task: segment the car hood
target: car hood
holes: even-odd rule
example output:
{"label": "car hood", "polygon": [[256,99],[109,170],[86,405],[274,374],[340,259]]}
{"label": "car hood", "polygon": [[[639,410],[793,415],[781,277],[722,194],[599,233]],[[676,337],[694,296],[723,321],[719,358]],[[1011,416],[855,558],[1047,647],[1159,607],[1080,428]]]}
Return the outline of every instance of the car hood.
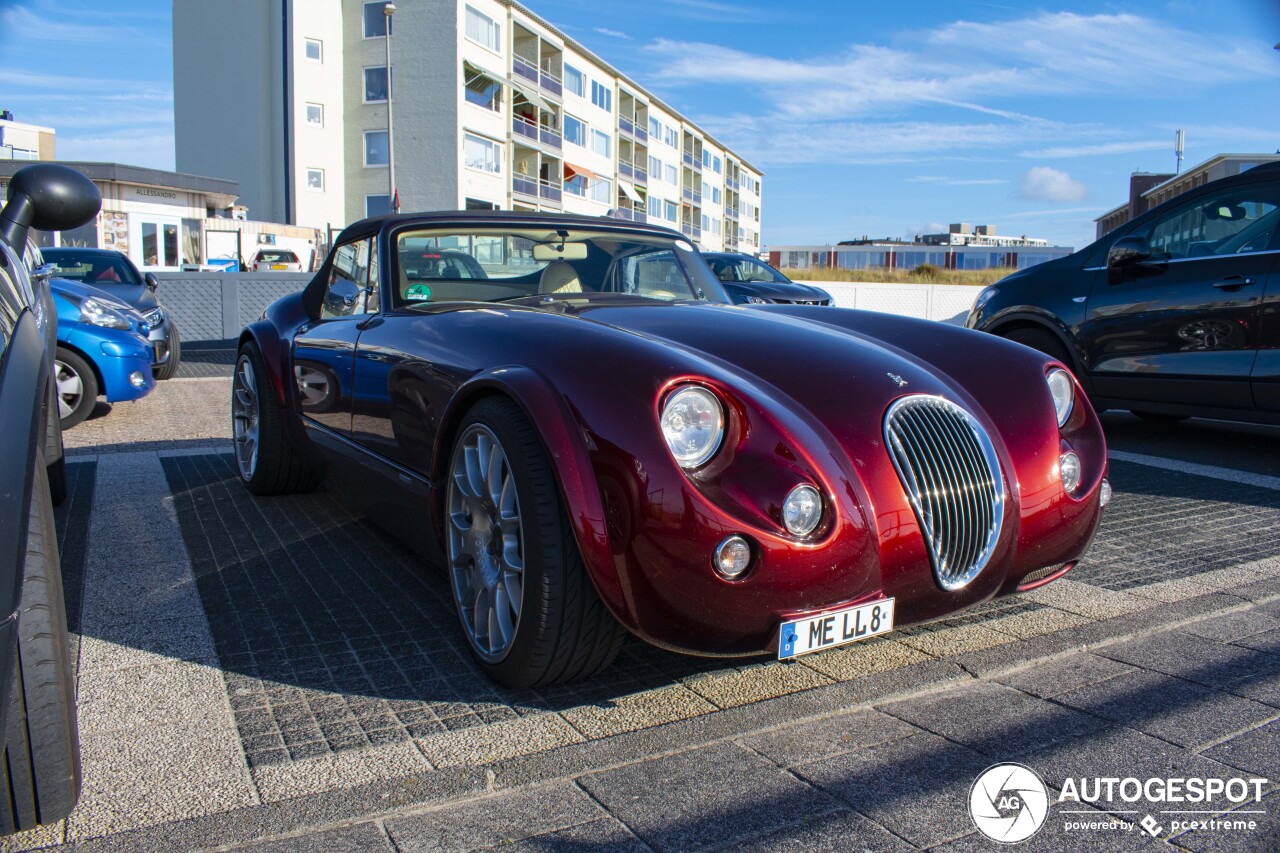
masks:
{"label": "car hood", "polygon": [[727,291],[790,302],[824,300],[830,295],[817,287],[793,282],[784,283],[778,282],[721,282]]}
{"label": "car hood", "polygon": [[100,283],[94,287],[112,296],[115,300],[124,302],[132,307],[140,313],[145,313],[159,306],[159,302],[154,292],[142,284],[106,283]]}

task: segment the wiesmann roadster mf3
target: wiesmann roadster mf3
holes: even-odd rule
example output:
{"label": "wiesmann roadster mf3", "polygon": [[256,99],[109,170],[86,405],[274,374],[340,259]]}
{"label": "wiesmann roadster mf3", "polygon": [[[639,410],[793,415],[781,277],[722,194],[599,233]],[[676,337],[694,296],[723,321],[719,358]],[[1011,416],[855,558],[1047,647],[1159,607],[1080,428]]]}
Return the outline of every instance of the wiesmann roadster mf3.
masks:
{"label": "wiesmann roadster mf3", "polygon": [[306,290],[276,302],[241,335],[232,398],[235,458],[244,484],[258,496],[310,489],[326,481],[358,510],[414,545],[448,573],[464,639],[482,669],[499,684],[528,687],[589,676],[609,664],[628,630],[661,647],[700,655],[801,654],[863,639],[1052,581],[1083,556],[1110,495],[1104,437],[1095,413],[1063,364],[1021,345],[942,324],[815,305],[734,306],[695,249],[677,231],[614,220],[530,213],[457,211],[372,218],[348,227]]}

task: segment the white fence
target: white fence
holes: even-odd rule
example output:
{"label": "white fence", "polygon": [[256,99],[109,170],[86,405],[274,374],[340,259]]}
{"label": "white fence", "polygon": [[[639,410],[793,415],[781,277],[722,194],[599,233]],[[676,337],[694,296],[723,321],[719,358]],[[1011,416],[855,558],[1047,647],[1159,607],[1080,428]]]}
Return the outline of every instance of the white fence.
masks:
{"label": "white fence", "polygon": [[958,285],[813,281],[803,283],[822,288],[831,294],[835,305],[840,307],[874,311],[944,322],[961,326],[982,287]]}

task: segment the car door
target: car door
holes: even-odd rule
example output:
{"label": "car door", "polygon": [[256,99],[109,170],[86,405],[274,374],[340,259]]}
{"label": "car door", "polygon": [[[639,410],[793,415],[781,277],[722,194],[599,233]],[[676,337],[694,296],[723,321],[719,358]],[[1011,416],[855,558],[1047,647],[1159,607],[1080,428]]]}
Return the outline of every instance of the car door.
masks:
{"label": "car door", "polygon": [[1259,326],[1259,349],[1254,364],[1251,383],[1255,405],[1259,410],[1266,412],[1280,412],[1280,252],[1272,252],[1276,262],[1268,279],[1263,301]]}
{"label": "car door", "polygon": [[1122,267],[1112,266],[1098,276],[1090,294],[1087,315],[1080,333],[1096,397],[1138,403],[1147,402],[1176,403],[1235,409],[1253,408],[1249,379],[1259,343],[1258,324],[1262,298],[1275,261],[1276,222],[1280,217],[1280,182],[1257,182],[1197,194],[1120,236],[1146,239],[1151,257]]}
{"label": "car door", "polygon": [[297,383],[300,412],[303,418],[347,436],[351,430],[353,360],[355,348],[363,326],[379,312],[376,291],[370,291],[371,254],[374,238],[362,238],[337,247],[318,319],[303,326],[294,337],[293,358],[294,379]]}

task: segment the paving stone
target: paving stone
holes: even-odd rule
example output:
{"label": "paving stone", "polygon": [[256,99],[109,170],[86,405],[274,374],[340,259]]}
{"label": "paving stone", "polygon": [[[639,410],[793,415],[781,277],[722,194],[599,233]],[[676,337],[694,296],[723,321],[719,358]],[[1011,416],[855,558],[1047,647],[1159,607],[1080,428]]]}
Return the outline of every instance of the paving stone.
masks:
{"label": "paving stone", "polygon": [[1249,731],[1241,733],[1223,743],[1204,751],[1206,757],[1245,771],[1274,780],[1280,780],[1280,721],[1272,721]]}
{"label": "paving stone", "polygon": [[621,820],[643,841],[656,850],[685,851],[730,843],[737,839],[757,837],[822,811],[836,809],[835,802],[754,754],[730,744],[720,744],[579,777],[578,783],[614,816]]}
{"label": "paving stone", "polygon": [[[1234,810],[1213,815],[1214,818],[1229,821],[1255,821],[1255,829],[1225,829],[1211,825],[1202,829],[1196,828],[1174,835],[1169,841],[1178,848],[1200,853],[1273,853],[1280,848],[1280,793],[1274,792],[1263,797],[1261,803],[1246,803]],[[1209,818],[1208,814],[1192,818]]]}
{"label": "paving stone", "polygon": [[741,739],[740,743],[782,766],[787,767],[898,739],[919,733],[920,729],[889,715],[873,710],[866,710],[817,720],[792,723],[771,731]]}
{"label": "paving stone", "polygon": [[1241,611],[1190,623],[1183,628],[1187,633],[1225,643],[1230,643],[1259,634],[1280,629],[1280,621],[1257,608]]}
{"label": "paving stone", "polygon": [[622,823],[611,817],[551,832],[531,836],[520,840],[480,849],[497,853],[578,853],[589,850],[606,850],[621,853],[645,853],[650,849],[629,832]]}
{"label": "paving stone", "polygon": [[1044,607],[1033,611],[1015,614],[998,618],[987,623],[988,628],[1010,634],[1020,639],[1024,639],[1065,630],[1085,624],[1089,621],[1087,617],[1049,607]]}
{"label": "paving stone", "polygon": [[802,822],[748,841],[739,841],[721,849],[744,853],[773,853],[777,851],[796,851],[800,853],[848,853],[853,850],[859,853],[905,853],[918,849],[861,815],[846,810],[812,815]]}
{"label": "paving stone", "polygon": [[805,665],[835,680],[846,680],[898,669],[932,659],[927,654],[893,639],[880,639],[867,643],[857,643],[804,657]]}
{"label": "paving stone", "polygon": [[968,794],[974,780],[992,762],[976,752],[928,733],[921,733],[906,738],[854,751],[798,767],[794,772],[800,777],[844,801],[856,811],[917,846],[930,846],[960,837],[974,830],[967,808]]}
{"label": "paving stone", "polygon": [[391,818],[384,822],[388,834],[400,853],[463,851],[500,845],[506,850],[512,842],[600,820],[605,813],[573,783],[561,782],[525,790],[471,799],[458,805],[440,807],[415,814]]}
{"label": "paving stone", "polygon": [[727,708],[759,701],[832,683],[832,679],[800,662],[789,663],[773,662],[765,665],[689,679],[684,685],[720,708]]}
{"label": "paving stone", "polygon": [[1250,729],[1280,715],[1277,709],[1165,675],[1135,669],[1106,681],[1057,696],[1057,702],[1127,726],[1181,746],[1198,749],[1246,729]]}
{"label": "paving stone", "polygon": [[1067,657],[1040,663],[1028,668],[993,678],[998,682],[1035,696],[1050,698],[1090,685],[1105,681],[1120,674],[1134,671],[1133,667],[1088,653],[1078,653]]}
{"label": "paving stone", "polygon": [[588,739],[595,739],[662,724],[715,711],[717,707],[684,685],[656,689],[621,697],[601,705],[581,705],[561,711],[560,716]]}
{"label": "paving stone", "polygon": [[981,624],[968,624],[960,626],[926,631],[916,634],[902,634],[897,638],[900,642],[932,657],[942,657],[974,651],[1013,642],[1014,638]]}
{"label": "paving stone", "polygon": [[1260,672],[1272,672],[1280,670],[1280,658],[1238,647],[1205,640],[1191,641],[1185,633],[1178,631],[1168,631],[1099,649],[1095,653],[1130,665],[1163,673],[1212,686],[1225,685]]}
{"label": "paving stone", "polygon": [[1191,577],[1173,579],[1134,587],[1127,590],[1129,594],[1163,603],[1171,603],[1209,594],[1215,591],[1214,587],[1200,582],[1199,575]]}
{"label": "paving stone", "polygon": [[584,737],[568,723],[553,714],[537,717],[526,717],[484,726],[476,726],[419,739],[418,746],[434,767],[445,767],[486,764],[526,754],[553,749],[564,745],[584,742]]}
{"label": "paving stone", "polygon": [[376,853],[383,851],[394,853],[394,849],[383,831],[375,823],[364,823],[320,832],[258,842],[232,849],[238,853],[310,853],[317,850],[326,853]]}
{"label": "paving stone", "polygon": [[1075,581],[1070,578],[1064,578],[1022,594],[1026,598],[1060,610],[1080,615],[1092,620],[1102,619],[1131,613],[1148,607],[1149,603],[1124,592],[1115,591]]}
{"label": "paving stone", "polygon": [[1038,699],[1004,686],[987,682],[976,682],[949,691],[878,706],[880,710],[988,756],[1001,760],[1017,756],[1056,741],[1082,737],[1105,725],[1096,718]]}

